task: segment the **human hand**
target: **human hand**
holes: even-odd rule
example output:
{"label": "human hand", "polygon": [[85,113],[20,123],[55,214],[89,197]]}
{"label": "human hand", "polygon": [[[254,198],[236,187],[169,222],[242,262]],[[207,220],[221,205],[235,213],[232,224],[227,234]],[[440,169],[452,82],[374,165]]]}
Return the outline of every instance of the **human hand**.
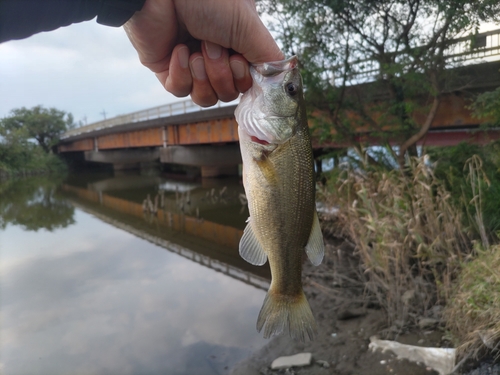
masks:
{"label": "human hand", "polygon": [[253,0],[146,0],[142,10],[136,13],[124,26],[128,36],[138,53],[142,64],[154,72],[167,91],[181,97],[191,94],[192,100],[203,107],[216,104],[217,100],[228,101],[236,99],[240,92],[246,92],[252,85],[248,64],[282,60],[284,56],[267,29],[260,20]]}

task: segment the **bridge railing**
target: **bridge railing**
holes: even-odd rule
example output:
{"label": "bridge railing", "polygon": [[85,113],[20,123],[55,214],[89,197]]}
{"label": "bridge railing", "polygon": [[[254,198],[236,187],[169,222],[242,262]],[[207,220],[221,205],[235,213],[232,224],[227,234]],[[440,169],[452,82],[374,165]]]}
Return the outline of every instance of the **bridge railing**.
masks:
{"label": "bridge railing", "polygon": [[475,62],[492,57],[500,56],[500,29],[497,29],[471,36],[467,36],[450,41],[450,43],[447,49],[446,58],[449,60],[465,62]]}
{"label": "bridge railing", "polygon": [[[457,64],[472,64],[487,61],[498,60],[500,57],[500,28],[486,32],[454,39],[448,41],[448,46],[444,52],[444,56],[450,68],[457,66]],[[352,83],[361,83],[373,81],[381,72],[380,63],[372,59],[360,59],[349,62],[350,68],[350,72],[349,76]],[[336,84],[341,84],[341,79],[337,77],[332,77]],[[395,53],[396,61],[400,55],[404,59],[404,53]]]}
{"label": "bridge railing", "polygon": [[69,130],[62,135],[60,139],[63,139],[82,134],[112,127],[119,125],[143,121],[176,115],[189,113],[216,108],[227,105],[232,103],[223,103],[219,101],[215,106],[209,107],[202,107],[193,102],[190,98],[186,100],[163,105],[123,115],[100,121],[81,127]]}

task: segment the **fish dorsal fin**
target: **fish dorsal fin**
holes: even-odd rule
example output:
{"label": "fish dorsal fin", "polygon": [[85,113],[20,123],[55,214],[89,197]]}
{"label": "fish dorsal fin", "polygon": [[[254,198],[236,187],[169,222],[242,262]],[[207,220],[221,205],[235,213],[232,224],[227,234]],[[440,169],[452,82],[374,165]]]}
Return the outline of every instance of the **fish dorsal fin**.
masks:
{"label": "fish dorsal fin", "polygon": [[249,217],[248,223],[244,230],[243,235],[240,241],[239,246],[239,252],[241,257],[248,262],[254,265],[260,266],[265,264],[267,260],[267,256],[257,238],[256,238],[252,228],[250,219]]}
{"label": "fish dorsal fin", "polygon": [[316,210],[314,213],[312,229],[309,237],[308,242],[305,248],[306,253],[309,259],[313,265],[318,266],[322,262],[324,255],[324,247],[323,238],[318,217]]}

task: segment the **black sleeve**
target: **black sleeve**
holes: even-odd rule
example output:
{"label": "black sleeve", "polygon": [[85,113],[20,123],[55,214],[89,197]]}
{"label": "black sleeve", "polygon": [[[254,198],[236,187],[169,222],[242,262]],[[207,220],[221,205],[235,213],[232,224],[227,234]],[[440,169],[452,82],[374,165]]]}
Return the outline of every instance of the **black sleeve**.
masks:
{"label": "black sleeve", "polygon": [[92,19],[97,16],[98,23],[110,26],[120,26],[128,20],[134,13],[142,8],[145,0],[0,0],[0,43],[8,40],[25,38],[39,32],[52,30],[75,23]]}

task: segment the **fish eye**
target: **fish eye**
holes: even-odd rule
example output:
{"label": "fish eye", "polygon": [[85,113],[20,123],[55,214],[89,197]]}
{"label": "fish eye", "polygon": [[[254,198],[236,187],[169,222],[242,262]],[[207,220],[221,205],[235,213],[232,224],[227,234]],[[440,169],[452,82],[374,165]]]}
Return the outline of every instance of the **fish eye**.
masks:
{"label": "fish eye", "polygon": [[289,82],[286,86],[286,91],[290,96],[294,96],[298,93],[298,89],[297,85],[292,82]]}

